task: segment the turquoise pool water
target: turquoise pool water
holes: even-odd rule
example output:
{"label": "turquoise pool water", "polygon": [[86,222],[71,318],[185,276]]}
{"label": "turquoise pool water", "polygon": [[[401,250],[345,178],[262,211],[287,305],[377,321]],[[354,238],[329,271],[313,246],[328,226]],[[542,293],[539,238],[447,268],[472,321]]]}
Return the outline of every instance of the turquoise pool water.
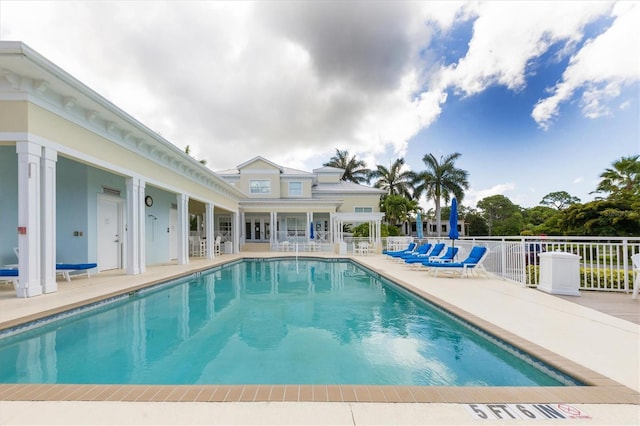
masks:
{"label": "turquoise pool water", "polygon": [[484,386],[555,386],[573,383],[513,350],[498,342],[487,340],[462,322],[408,292],[349,261],[304,259],[277,260],[257,259],[220,267],[206,273],[132,294],[87,310],[9,333],[0,340],[0,383],[204,384],[342,384]]}

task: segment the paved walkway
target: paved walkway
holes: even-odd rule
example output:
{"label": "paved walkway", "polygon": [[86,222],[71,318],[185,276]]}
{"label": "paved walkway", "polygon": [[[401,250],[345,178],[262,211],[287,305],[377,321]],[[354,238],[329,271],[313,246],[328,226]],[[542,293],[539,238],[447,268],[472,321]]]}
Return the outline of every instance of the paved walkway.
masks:
{"label": "paved walkway", "polygon": [[[271,402],[232,403],[166,402],[159,403],[99,401],[0,401],[0,424],[301,424],[380,424],[393,425],[416,424],[459,425],[550,424],[557,425],[640,425],[640,407],[637,393],[640,389],[640,326],[568,300],[500,280],[485,278],[432,278],[426,272],[412,271],[402,265],[387,261],[381,256],[369,256],[356,259],[374,270],[449,306],[486,321],[487,326],[518,336],[615,381],[634,391],[631,403],[593,403],[587,399],[570,404],[589,418],[556,420],[508,420],[508,411],[502,411],[504,419],[478,420],[473,417],[468,404],[428,403],[403,404]],[[35,316],[44,311],[53,311],[64,305],[72,305],[101,296],[106,291],[117,292],[184,273],[195,268],[205,268],[217,262],[229,260],[230,256],[223,256],[215,261],[195,261],[190,265],[167,265],[150,268],[144,276],[131,277],[116,273],[101,274],[91,279],[77,279],[69,283],[61,283],[57,293],[30,299],[16,299],[4,286],[0,286],[0,327],[14,323],[22,318]]]}

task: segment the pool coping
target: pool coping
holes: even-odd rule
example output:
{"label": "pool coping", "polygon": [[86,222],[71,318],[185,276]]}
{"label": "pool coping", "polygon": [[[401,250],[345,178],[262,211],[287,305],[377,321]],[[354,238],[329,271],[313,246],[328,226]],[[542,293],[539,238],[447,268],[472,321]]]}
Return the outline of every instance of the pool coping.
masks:
{"label": "pool coping", "polygon": [[[539,359],[554,368],[584,383],[585,386],[502,387],[414,386],[328,385],[120,385],[98,384],[79,385],[73,384],[0,384],[0,401],[109,401],[132,402],[325,402],[402,403],[560,403],[621,404],[640,405],[640,393],[605,376],[533,343],[415,287],[399,278],[376,269],[351,257],[333,257],[337,259],[348,259],[457,316],[476,327]],[[210,265],[149,282],[79,302],[66,305],[3,323],[0,329],[4,329],[125,294],[162,283],[181,278],[240,260],[259,257],[248,253],[243,256],[217,265]],[[311,258],[327,258],[305,255]]]}

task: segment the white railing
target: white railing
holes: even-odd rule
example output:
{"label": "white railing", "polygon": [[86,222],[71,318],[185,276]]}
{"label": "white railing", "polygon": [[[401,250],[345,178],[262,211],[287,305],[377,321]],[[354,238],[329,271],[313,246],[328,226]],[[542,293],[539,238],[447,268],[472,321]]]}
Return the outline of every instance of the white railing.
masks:
{"label": "white railing", "polygon": [[[616,292],[631,292],[633,288],[633,278],[631,256],[640,252],[640,237],[556,237],[549,236],[545,237],[467,237],[455,241],[455,245],[461,248],[457,259],[463,259],[474,244],[489,247],[489,254],[484,263],[485,269],[496,276],[535,288],[539,282],[540,253],[557,251],[573,253],[580,256],[580,289]],[[450,240],[444,239],[441,241],[450,244]]]}
{"label": "white railing", "polygon": [[271,244],[271,251],[292,252],[296,251],[301,252],[334,252],[334,247],[331,241],[331,236],[329,232],[322,231],[314,232],[314,237],[312,240],[310,237],[307,230],[301,231],[281,231],[276,234],[276,241]]}

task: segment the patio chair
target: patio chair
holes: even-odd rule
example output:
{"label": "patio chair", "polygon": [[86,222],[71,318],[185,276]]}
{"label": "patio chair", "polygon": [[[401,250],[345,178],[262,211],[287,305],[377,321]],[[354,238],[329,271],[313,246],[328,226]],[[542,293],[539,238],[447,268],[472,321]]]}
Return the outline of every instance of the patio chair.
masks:
{"label": "patio chair", "polygon": [[460,272],[462,277],[467,277],[470,270],[473,271],[481,269],[485,274],[487,273],[482,264],[486,258],[489,252],[488,248],[481,246],[474,246],[466,259],[460,262],[450,262],[446,263],[436,262],[423,262],[422,265],[434,271],[434,278],[440,271]]}
{"label": "patio chair", "polygon": [[402,261],[409,258],[418,257],[425,258],[432,247],[432,244],[428,243],[423,244],[413,251],[408,253],[403,253],[397,256],[394,256],[394,260]]}
{"label": "patio chair", "polygon": [[354,254],[364,255],[368,255],[372,253],[371,243],[367,242],[358,242],[354,247]]}
{"label": "patio chair", "polygon": [[633,289],[632,298],[637,299],[640,287],[640,253],[638,253],[632,256],[631,256],[634,281],[634,285]]}
{"label": "patio chair", "polygon": [[404,258],[404,262],[411,265],[415,264],[419,264],[426,261],[430,258],[439,256],[443,249],[444,249],[445,245],[444,243],[436,243],[430,251],[420,256],[415,256]]}
{"label": "patio chair", "polygon": [[415,242],[411,242],[406,249],[397,251],[390,251],[392,252],[386,251],[382,254],[386,254],[391,257],[395,257],[400,255],[404,253],[409,253],[413,252],[417,245]]}
{"label": "patio chair", "polygon": [[71,272],[78,272],[72,275],[75,275],[73,276],[86,274],[89,279],[91,275],[91,270],[97,267],[96,263],[69,264],[69,263],[56,263],[56,272],[62,275],[66,281],[70,282]]}
{"label": "patio chair", "polygon": [[17,289],[18,284],[18,280],[19,274],[18,269],[0,269],[0,281],[9,281],[13,283],[14,289]]}
{"label": "patio chair", "polygon": [[215,240],[214,245],[214,254],[217,256],[221,254],[221,237],[222,236],[218,235]]}
{"label": "patio chair", "polygon": [[454,261],[459,249],[458,247],[450,247],[452,246],[448,247],[446,252],[442,255],[437,257],[429,257],[428,261],[433,262],[437,262],[441,263],[452,262]]}

